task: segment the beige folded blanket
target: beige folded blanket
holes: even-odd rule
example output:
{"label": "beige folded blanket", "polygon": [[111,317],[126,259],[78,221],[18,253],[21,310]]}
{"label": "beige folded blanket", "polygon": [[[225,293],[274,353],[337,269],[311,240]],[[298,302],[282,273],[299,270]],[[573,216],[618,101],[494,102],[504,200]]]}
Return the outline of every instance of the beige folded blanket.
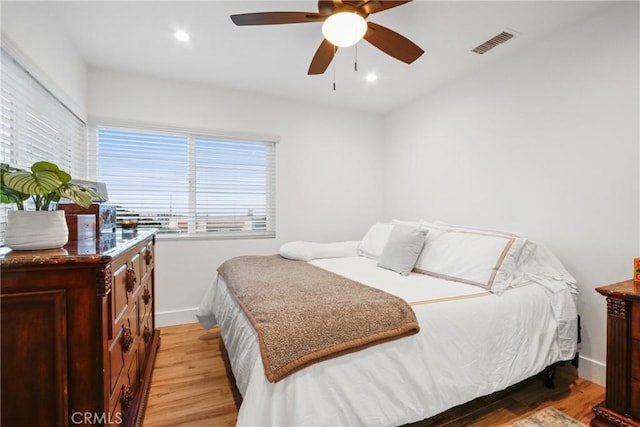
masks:
{"label": "beige folded blanket", "polygon": [[219,274],[223,277],[231,293],[242,308],[257,332],[265,373],[270,382],[274,382],[310,364],[368,347],[375,344],[417,333],[419,328],[414,312],[408,304],[400,298],[351,280],[302,261],[292,261],[276,256],[245,256],[233,258],[223,263],[218,269]]}

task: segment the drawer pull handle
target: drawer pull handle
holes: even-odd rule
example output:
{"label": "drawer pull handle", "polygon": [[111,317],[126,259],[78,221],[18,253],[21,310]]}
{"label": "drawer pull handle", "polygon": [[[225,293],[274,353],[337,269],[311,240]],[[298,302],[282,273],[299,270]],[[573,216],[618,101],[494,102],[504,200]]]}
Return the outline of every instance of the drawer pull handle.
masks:
{"label": "drawer pull handle", "polygon": [[127,293],[128,292],[133,292],[134,289],[137,282],[137,279],[134,268],[128,267],[126,273],[126,281],[125,285]]}
{"label": "drawer pull handle", "polygon": [[150,250],[151,249],[148,249],[145,254],[145,259],[146,265],[150,265],[151,264],[153,260],[153,256]]}
{"label": "drawer pull handle", "polygon": [[148,305],[151,299],[151,294],[148,288],[145,287],[142,298],[145,305]]}
{"label": "drawer pull handle", "polygon": [[131,328],[127,327],[124,327],[123,332],[123,334],[121,340],[121,346],[124,353],[128,352],[130,349],[133,343],[134,339],[132,333]]}
{"label": "drawer pull handle", "polygon": [[144,342],[146,345],[149,341],[151,337],[151,332],[150,328],[146,325],[144,327],[143,336]]}
{"label": "drawer pull handle", "polygon": [[123,391],[120,398],[123,411],[126,411],[130,406],[132,402],[133,398],[133,393],[131,385],[127,384],[126,383],[123,387]]}

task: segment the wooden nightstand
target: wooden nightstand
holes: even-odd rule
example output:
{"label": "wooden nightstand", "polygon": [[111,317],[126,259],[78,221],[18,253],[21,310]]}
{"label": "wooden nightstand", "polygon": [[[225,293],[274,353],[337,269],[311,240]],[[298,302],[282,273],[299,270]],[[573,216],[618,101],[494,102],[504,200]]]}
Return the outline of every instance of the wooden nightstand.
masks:
{"label": "wooden nightstand", "polygon": [[590,425],[597,426],[640,427],[640,284],[636,284],[631,280],[606,286],[597,288],[596,291],[605,296],[607,303],[607,347],[606,390],[605,401],[593,408],[596,417]]}

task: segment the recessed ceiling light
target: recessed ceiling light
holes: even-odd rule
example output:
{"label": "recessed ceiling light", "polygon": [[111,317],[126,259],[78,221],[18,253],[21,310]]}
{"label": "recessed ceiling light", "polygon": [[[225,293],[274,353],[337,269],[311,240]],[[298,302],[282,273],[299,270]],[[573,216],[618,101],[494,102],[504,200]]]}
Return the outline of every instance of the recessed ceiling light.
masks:
{"label": "recessed ceiling light", "polygon": [[370,73],[366,75],[365,79],[369,82],[373,82],[377,80],[378,78],[378,76],[377,75],[373,73]]}
{"label": "recessed ceiling light", "polygon": [[180,30],[174,33],[174,36],[177,40],[185,42],[189,40],[190,38],[190,36],[187,32]]}

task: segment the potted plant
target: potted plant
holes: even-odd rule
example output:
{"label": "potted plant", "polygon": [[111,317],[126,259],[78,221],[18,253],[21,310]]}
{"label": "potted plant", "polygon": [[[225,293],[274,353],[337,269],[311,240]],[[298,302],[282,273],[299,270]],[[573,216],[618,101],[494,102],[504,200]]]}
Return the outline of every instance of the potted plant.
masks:
{"label": "potted plant", "polygon": [[[5,234],[5,246],[17,250],[29,250],[58,248],[64,246],[68,240],[68,230],[64,211],[55,210],[57,202],[64,197],[86,208],[91,204],[93,198],[99,197],[94,191],[82,185],[73,183],[71,176],[52,163],[44,161],[40,161],[33,164],[29,170],[20,169],[4,164],[0,164],[0,203],[15,203],[17,210],[8,210]],[[24,202],[31,199],[36,210],[27,210]]]}

